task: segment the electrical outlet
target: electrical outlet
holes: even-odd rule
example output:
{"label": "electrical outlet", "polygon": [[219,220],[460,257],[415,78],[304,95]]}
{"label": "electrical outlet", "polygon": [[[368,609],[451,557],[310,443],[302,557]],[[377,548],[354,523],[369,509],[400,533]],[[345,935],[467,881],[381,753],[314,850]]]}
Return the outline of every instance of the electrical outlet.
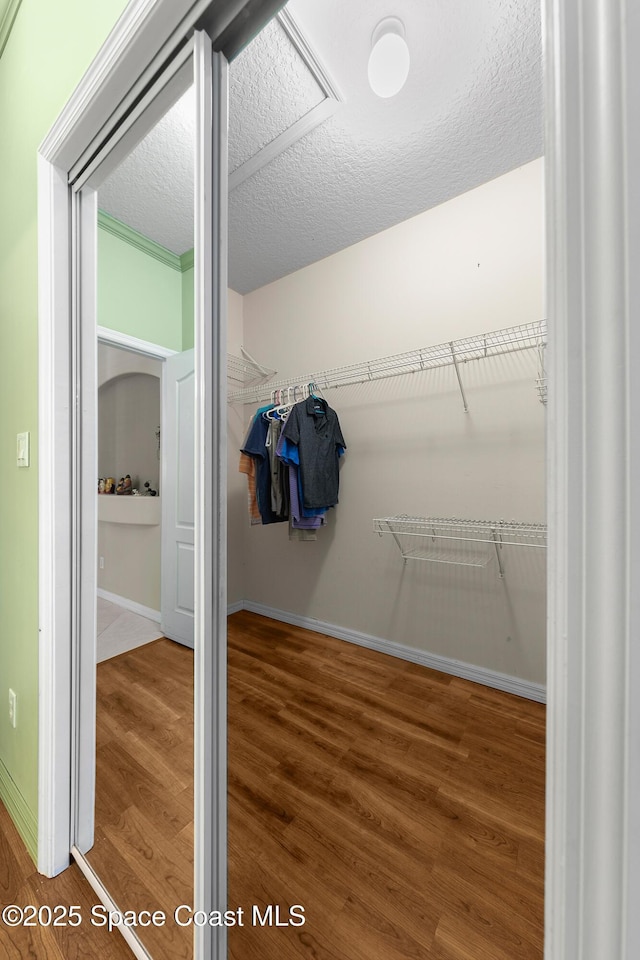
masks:
{"label": "electrical outlet", "polygon": [[17,696],[15,692],[11,689],[9,689],[9,721],[12,727],[16,729],[17,723]]}
{"label": "electrical outlet", "polygon": [[99,569],[104,569],[105,565],[104,557],[100,555],[99,560]]}

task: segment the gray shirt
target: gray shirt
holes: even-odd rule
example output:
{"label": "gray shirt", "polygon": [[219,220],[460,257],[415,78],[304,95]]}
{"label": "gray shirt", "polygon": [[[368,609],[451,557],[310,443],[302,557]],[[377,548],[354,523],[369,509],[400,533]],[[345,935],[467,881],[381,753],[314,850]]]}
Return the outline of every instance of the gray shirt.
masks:
{"label": "gray shirt", "polygon": [[294,405],[281,434],[298,447],[304,504],[308,508],[316,508],[334,506],[338,501],[339,473],[339,454],[346,446],[336,412],[328,406],[326,400],[312,396]]}

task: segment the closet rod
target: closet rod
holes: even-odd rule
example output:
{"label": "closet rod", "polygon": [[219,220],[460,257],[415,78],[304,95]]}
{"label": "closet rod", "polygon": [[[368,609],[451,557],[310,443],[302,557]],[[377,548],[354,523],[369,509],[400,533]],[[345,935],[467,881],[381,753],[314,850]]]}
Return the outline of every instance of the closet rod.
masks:
{"label": "closet rod", "polygon": [[488,358],[526,349],[539,348],[546,343],[546,319],[536,321],[475,336],[386,357],[281,380],[230,392],[228,396],[228,403],[256,403],[268,400],[273,390],[311,382],[320,389],[359,384],[451,365],[455,365],[459,375],[459,365],[472,360]]}

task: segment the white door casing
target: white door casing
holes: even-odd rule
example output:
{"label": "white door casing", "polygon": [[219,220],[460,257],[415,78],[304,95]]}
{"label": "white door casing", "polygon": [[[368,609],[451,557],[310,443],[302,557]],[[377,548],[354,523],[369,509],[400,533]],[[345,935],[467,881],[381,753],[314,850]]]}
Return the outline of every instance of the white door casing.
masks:
{"label": "white door casing", "polygon": [[195,382],[194,349],[166,358],[163,368],[162,384],[161,443],[162,448],[161,525],[161,629],[166,637],[193,648],[194,644],[194,607],[195,457]]}
{"label": "white door casing", "polygon": [[546,115],[547,269],[549,349],[548,440],[548,696],[545,913],[545,960],[631,960],[640,955],[640,717],[639,703],[640,569],[640,433],[636,425],[640,407],[640,342],[638,318],[640,311],[640,197],[638,170],[640,166],[640,5],[622,0],[545,0]]}

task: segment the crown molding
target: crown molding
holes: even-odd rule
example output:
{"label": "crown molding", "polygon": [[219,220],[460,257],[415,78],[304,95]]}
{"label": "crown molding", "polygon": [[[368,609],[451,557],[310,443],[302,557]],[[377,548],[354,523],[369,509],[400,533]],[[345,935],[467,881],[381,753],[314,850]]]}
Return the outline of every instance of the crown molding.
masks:
{"label": "crown molding", "polygon": [[180,257],[180,268],[183,273],[189,270],[194,268],[194,250],[193,248],[183,253]]}
{"label": "crown molding", "polygon": [[98,224],[99,228],[129,244],[147,255],[161,262],[175,270],[182,273],[181,257],[120,221],[99,209],[98,214]]}
{"label": "crown molding", "polygon": [[0,57],[2,56],[10,34],[22,0],[10,0],[0,23]]}

